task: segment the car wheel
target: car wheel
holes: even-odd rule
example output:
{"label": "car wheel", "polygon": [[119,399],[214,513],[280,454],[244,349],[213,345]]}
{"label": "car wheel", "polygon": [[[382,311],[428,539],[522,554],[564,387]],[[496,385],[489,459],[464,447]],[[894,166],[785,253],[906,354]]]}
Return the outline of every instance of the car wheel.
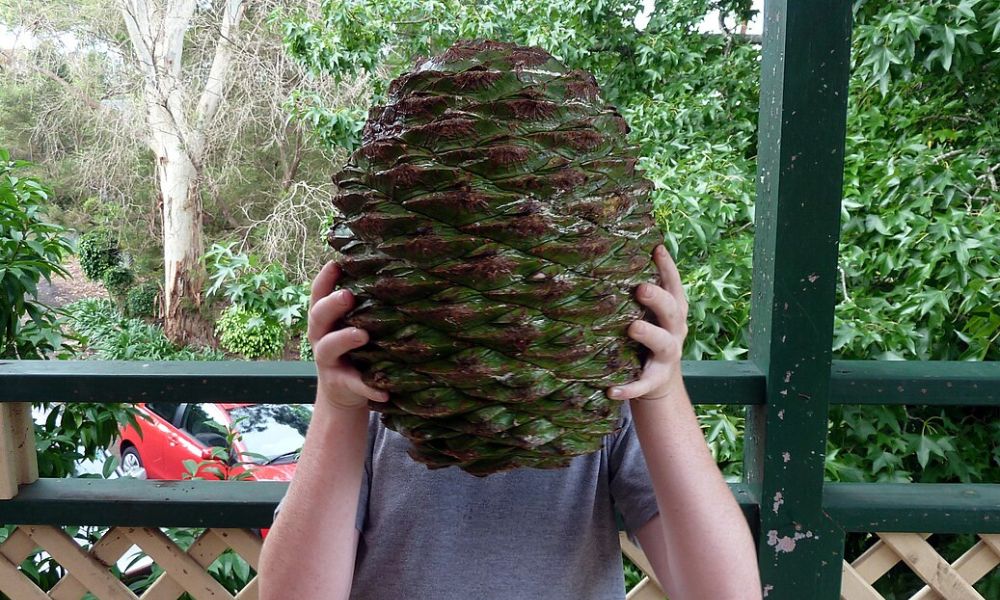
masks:
{"label": "car wheel", "polygon": [[142,461],[136,448],[132,447],[128,447],[121,452],[121,463],[118,469],[119,476],[126,477],[145,478],[145,470]]}

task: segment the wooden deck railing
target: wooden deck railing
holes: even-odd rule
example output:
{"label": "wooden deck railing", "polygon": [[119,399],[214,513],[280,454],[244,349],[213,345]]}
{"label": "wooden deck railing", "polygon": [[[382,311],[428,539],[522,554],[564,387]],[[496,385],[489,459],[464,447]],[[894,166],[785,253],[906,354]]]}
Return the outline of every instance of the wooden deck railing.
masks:
{"label": "wooden deck railing", "polygon": [[[4,450],[0,466],[0,487],[9,499],[0,500],[0,522],[21,525],[0,547],[0,592],[15,600],[42,598],[80,598],[84,589],[103,599],[135,598],[133,593],[114,581],[107,568],[135,544],[164,569],[164,575],[141,598],[175,598],[183,590],[198,598],[233,598],[204,571],[225,548],[232,548],[255,567],[260,547],[259,537],[249,530],[267,527],[287,484],[274,482],[210,481],[157,481],[126,479],[36,479],[29,402],[57,400],[100,403],[138,401],[288,403],[311,403],[316,387],[311,364],[286,362],[162,363],[65,361],[0,361],[0,436]],[[914,598],[980,598],[970,586],[1000,564],[1000,485],[824,483],[821,507],[831,524],[830,554],[821,560],[838,563],[843,599],[880,599],[871,584],[902,560],[929,585]],[[1000,405],[1000,364],[834,361],[830,376],[832,404],[904,404],[917,396],[924,405]],[[696,404],[762,404],[766,379],[750,361],[684,363],[685,382]],[[807,529],[789,537],[763,527],[765,517],[782,509],[781,498],[761,502],[747,482],[731,486],[761,544],[772,553],[790,553],[816,542],[820,534]],[[42,593],[17,567],[34,548],[42,548],[69,572],[49,594]],[[929,533],[979,533],[982,540],[952,566],[944,562],[924,540]],[[882,540],[850,565],[843,562],[843,540],[846,532],[878,532]],[[89,550],[82,549],[62,530],[64,526],[101,525],[111,529]],[[160,531],[165,527],[206,528],[196,543],[184,553]],[[650,579],[631,592],[630,598],[663,598],[658,586]],[[640,549],[623,540],[623,550],[641,567],[646,566]],[[255,582],[234,597],[255,598]]]}

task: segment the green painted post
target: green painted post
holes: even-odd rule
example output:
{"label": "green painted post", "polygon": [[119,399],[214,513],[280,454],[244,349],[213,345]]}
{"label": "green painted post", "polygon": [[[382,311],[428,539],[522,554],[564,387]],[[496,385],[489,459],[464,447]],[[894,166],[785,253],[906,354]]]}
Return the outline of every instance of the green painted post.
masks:
{"label": "green painted post", "polygon": [[765,596],[770,600],[836,600],[839,596],[844,534],[823,514],[822,501],[827,415],[830,387],[832,334],[849,67],[851,3],[844,0],[800,1],[774,0],[765,2],[759,126],[759,146],[750,358],[766,377],[765,405],[749,407],[745,461],[746,481],[760,502],[758,557]]}

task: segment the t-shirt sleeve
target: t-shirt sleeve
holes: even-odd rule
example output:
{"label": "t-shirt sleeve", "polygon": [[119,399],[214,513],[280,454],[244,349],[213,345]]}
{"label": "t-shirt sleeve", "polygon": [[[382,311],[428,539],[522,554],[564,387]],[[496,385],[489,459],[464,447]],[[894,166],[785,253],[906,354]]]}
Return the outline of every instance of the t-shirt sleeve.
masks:
{"label": "t-shirt sleeve", "polygon": [[634,426],[628,402],[622,406],[622,426],[618,432],[612,435],[608,447],[608,461],[611,493],[614,506],[624,522],[625,529],[630,538],[634,541],[636,532],[659,512],[654,491],[647,467]]}
{"label": "t-shirt sleeve", "polygon": [[[374,412],[369,421],[368,451],[362,476],[358,502],[358,507],[356,515],[356,528],[362,532],[367,516],[369,499],[370,483],[372,468],[372,447],[374,434],[374,430],[377,424],[377,417]],[[272,518],[276,520],[284,502],[284,497],[281,498],[275,510]]]}
{"label": "t-shirt sleeve", "polygon": [[378,414],[373,411],[369,416],[368,441],[368,448],[361,482],[356,519],[356,528],[360,531],[364,531],[364,527],[367,518],[369,502],[369,498],[373,468],[372,462],[374,441],[378,423]]}

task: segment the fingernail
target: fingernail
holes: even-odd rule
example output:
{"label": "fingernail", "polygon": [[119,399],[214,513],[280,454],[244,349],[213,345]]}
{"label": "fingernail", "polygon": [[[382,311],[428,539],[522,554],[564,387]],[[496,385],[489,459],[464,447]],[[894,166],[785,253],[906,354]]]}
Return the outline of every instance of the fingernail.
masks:
{"label": "fingernail", "polygon": [[610,396],[613,398],[618,398],[622,396],[622,392],[621,388],[612,388],[610,391]]}
{"label": "fingernail", "polygon": [[642,299],[648,299],[652,297],[652,290],[648,284],[641,284],[639,288],[639,294]]}
{"label": "fingernail", "polygon": [[351,337],[353,341],[358,342],[364,341],[365,337],[365,333],[361,330],[357,328],[352,328]]}
{"label": "fingernail", "polygon": [[346,290],[339,290],[334,293],[337,303],[347,304],[348,298]]}

